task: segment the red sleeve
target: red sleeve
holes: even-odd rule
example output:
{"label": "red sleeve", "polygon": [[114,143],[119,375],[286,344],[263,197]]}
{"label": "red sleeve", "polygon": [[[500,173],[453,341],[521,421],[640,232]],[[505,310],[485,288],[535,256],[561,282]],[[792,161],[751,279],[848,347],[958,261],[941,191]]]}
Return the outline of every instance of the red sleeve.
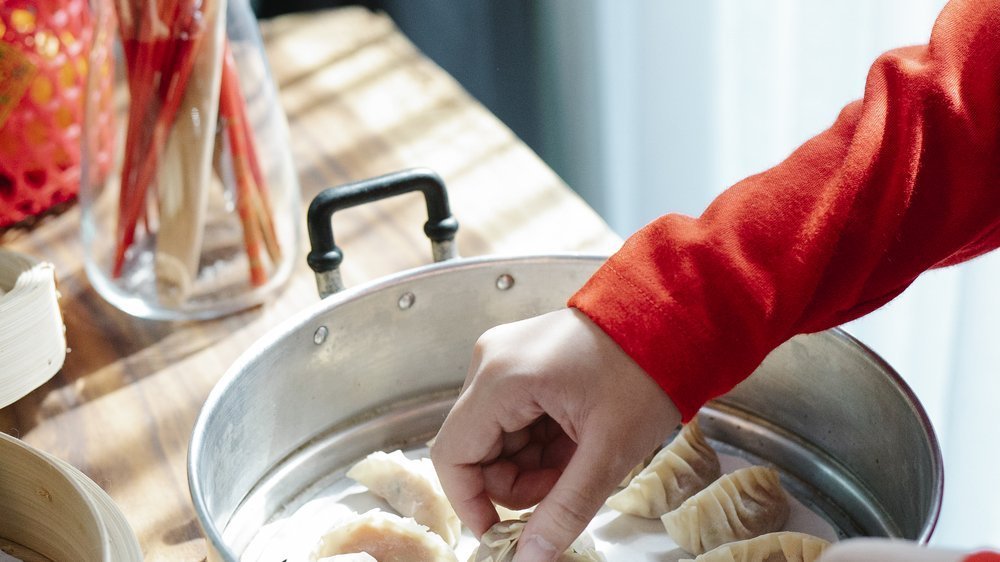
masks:
{"label": "red sleeve", "polygon": [[982,551],[968,556],[962,562],[1000,562],[1000,553],[996,552],[992,552]]}
{"label": "red sleeve", "polygon": [[633,235],[568,302],[596,322],[661,385],[687,420],[709,399],[724,393],[748,376],[772,349],[795,334],[824,330],[866,314],[898,295],[924,270],[969,259],[1000,244],[1000,0],[952,0],[938,18],[928,45],[894,50],[882,55],[870,69],[863,99],[845,107],[832,127],[804,144],[778,166],[740,182],[721,194],[698,219],[674,214],[663,216]]}

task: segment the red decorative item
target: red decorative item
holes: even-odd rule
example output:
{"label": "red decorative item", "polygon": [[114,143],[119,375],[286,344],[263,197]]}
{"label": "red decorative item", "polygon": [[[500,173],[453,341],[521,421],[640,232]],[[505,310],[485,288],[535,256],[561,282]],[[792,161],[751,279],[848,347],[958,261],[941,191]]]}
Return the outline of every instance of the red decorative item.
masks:
{"label": "red decorative item", "polygon": [[[95,35],[87,0],[3,0],[0,4],[0,228],[10,227],[76,197],[80,186],[81,132],[88,67],[88,51]],[[109,121],[101,132],[110,148],[112,130]],[[111,76],[98,82],[110,88]]]}

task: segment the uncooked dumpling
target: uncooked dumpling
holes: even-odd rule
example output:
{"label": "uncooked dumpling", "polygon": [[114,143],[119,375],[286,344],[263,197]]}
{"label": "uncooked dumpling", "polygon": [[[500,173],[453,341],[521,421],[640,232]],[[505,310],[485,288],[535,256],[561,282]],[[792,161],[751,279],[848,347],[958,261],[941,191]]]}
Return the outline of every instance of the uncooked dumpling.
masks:
{"label": "uncooked dumpling", "polygon": [[316,562],[378,562],[377,560],[367,553],[361,552],[363,553],[353,553],[336,555],[320,559]]}
{"label": "uncooked dumpling", "polygon": [[622,513],[648,518],[657,518],[676,508],[688,498],[703,489],[720,476],[720,466],[717,454],[705,440],[695,420],[684,426],[670,444],[655,455],[647,466],[622,490],[610,497],[605,504]]}
{"label": "uncooked dumpling", "polygon": [[367,553],[380,562],[458,562],[455,554],[439,535],[435,534],[413,520],[375,509],[340,524],[325,533],[314,550],[311,559],[317,561],[334,555],[354,553]]}
{"label": "uncooked dumpling", "polygon": [[670,537],[682,548],[694,554],[701,554],[725,543],[752,538],[759,535],[780,530],[788,519],[789,506],[786,494],[781,486],[778,473],[771,468],[755,466],[737,470],[720,478],[703,490],[682,503],[678,508],[663,515],[661,519]]}
{"label": "uncooked dumpling", "polygon": [[793,532],[777,532],[767,534],[751,539],[724,544],[691,560],[683,559],[678,562],[816,562],[829,545],[828,541],[808,534]]}
{"label": "uncooked dumpling", "polygon": [[407,458],[400,450],[389,453],[380,451],[373,453],[355,465],[347,472],[347,476],[366,486],[372,493],[382,498],[403,516],[410,517],[439,535],[451,546],[457,545],[461,532],[461,523],[443,491],[432,463],[429,458],[413,459]]}
{"label": "uncooked dumpling", "polygon": [[[515,520],[502,521],[494,525],[483,535],[478,548],[470,557],[469,562],[511,562],[515,553],[517,542],[531,513],[527,512]],[[597,551],[588,535],[582,535],[558,558],[556,562],[602,562],[606,559]]]}

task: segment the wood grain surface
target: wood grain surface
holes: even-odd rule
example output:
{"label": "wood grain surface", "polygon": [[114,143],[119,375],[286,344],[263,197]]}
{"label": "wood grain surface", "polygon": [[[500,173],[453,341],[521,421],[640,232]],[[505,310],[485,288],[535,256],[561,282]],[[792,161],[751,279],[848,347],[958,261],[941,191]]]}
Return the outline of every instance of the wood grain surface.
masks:
{"label": "wood grain surface", "polygon": [[[303,209],[322,188],[413,166],[427,166],[437,171],[448,184],[452,208],[461,225],[457,240],[462,255],[543,253],[557,251],[612,252],[621,241],[545,164],[450,77],[421,54],[385,16],[352,7],[315,14],[287,16],[268,22],[263,31],[268,55],[289,121],[293,153],[302,186]],[[0,240],[5,247],[51,261],[56,267],[70,352],[61,371],[46,384],[0,412],[0,429],[73,464],[104,488],[122,510],[137,535],[147,560],[202,560],[206,548],[189,497],[186,468],[187,447],[194,420],[211,387],[245,348],[282,320],[318,301],[312,274],[305,265],[303,246],[290,284],[261,307],[212,322],[160,322],[133,318],[108,305],[91,287],[84,272],[78,208],[45,219],[29,231],[8,231]],[[424,209],[416,195],[412,195],[337,213],[337,241],[345,251],[344,278],[349,286],[430,262],[429,245],[421,232]]]}

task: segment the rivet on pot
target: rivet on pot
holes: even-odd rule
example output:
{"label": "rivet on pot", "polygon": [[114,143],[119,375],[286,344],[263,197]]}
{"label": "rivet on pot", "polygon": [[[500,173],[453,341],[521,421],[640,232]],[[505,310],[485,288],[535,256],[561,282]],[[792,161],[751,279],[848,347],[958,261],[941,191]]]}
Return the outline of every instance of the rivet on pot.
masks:
{"label": "rivet on pot", "polygon": [[496,285],[497,289],[505,291],[513,287],[514,283],[514,279],[511,275],[507,274],[503,274],[498,277],[496,281]]}
{"label": "rivet on pot", "polygon": [[415,295],[411,292],[405,292],[400,296],[398,301],[398,305],[401,310],[406,310],[412,307],[415,302]]}
{"label": "rivet on pot", "polygon": [[325,326],[320,326],[314,333],[313,341],[317,345],[324,343],[328,336],[329,332],[328,328]]}

